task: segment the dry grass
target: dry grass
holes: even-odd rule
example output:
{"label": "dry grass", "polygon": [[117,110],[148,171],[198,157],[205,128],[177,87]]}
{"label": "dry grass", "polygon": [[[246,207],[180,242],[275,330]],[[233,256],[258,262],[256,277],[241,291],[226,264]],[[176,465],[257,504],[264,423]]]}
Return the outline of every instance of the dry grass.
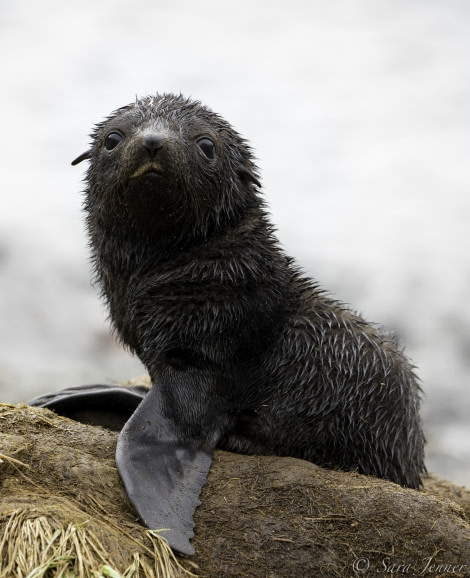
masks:
{"label": "dry grass", "polygon": [[66,527],[59,527],[56,521],[44,515],[36,515],[34,511],[24,508],[18,508],[0,521],[1,525],[0,559],[1,563],[0,578],[69,578],[73,577],[84,578],[175,578],[183,573],[190,574],[181,567],[164,539],[154,532],[146,532],[149,541],[148,552],[149,556],[145,556],[139,551],[133,552],[132,561],[128,567],[120,570],[116,568],[111,555],[87,522],[80,524],[69,523]]}

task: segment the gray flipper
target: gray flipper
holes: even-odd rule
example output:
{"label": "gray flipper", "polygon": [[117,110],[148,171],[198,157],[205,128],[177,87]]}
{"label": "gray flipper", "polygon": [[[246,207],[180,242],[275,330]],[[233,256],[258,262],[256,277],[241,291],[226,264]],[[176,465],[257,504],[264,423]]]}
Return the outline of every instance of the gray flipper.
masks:
{"label": "gray flipper", "polygon": [[172,548],[189,556],[195,552],[189,541],[194,535],[193,513],[200,503],[199,495],[207,477],[212,460],[212,452],[216,445],[223,420],[221,413],[216,411],[212,389],[212,378],[196,370],[185,372],[175,370],[168,373],[157,386],[150,389],[138,386],[126,387],[103,385],[96,385],[73,387],[42,395],[29,401],[28,405],[46,407],[60,414],[90,425],[100,425],[120,432],[116,452],[116,463],[127,493],[130,500],[145,525],[152,529],[160,530]]}
{"label": "gray flipper", "polygon": [[45,407],[54,411],[59,414],[89,425],[98,425],[116,431],[120,431],[147,393],[148,389],[142,386],[86,385],[63,389],[45,394],[28,401],[27,405],[39,407]]}
{"label": "gray flipper", "polygon": [[193,439],[182,440],[181,429],[172,419],[165,417],[160,395],[159,388],[153,387],[144,399],[123,429],[119,437],[116,453],[116,463],[130,500],[144,523],[151,529],[162,530],[162,536],[166,538],[172,548],[186,555],[194,554],[194,550],[189,541],[193,536],[193,514],[196,508],[200,504],[199,495],[208,473],[212,459],[212,450],[215,443],[209,444]]}

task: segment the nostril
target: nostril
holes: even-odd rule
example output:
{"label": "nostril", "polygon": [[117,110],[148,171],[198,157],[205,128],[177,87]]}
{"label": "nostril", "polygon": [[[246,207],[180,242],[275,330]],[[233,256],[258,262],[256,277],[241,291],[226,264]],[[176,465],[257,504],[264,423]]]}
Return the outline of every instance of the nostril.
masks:
{"label": "nostril", "polygon": [[143,140],[143,146],[148,152],[151,158],[154,158],[158,150],[162,148],[164,139],[158,135],[150,134],[152,135],[146,135]]}

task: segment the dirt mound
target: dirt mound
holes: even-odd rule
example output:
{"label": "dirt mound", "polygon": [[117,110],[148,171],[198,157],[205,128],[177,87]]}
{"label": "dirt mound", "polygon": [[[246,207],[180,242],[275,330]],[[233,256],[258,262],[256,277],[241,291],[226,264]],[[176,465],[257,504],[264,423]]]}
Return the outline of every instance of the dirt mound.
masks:
{"label": "dirt mound", "polygon": [[[402,488],[392,483],[356,474],[325,470],[307,462],[290,458],[246,456],[217,451],[210,474],[201,496],[202,502],[196,513],[195,557],[178,561],[183,567],[197,575],[250,577],[371,576],[377,573],[459,577],[470,576],[470,526],[464,512],[470,512],[470,493],[444,480],[430,477],[423,492]],[[3,404],[0,408],[0,578],[24,577],[81,576],[165,577],[183,575],[183,570],[156,532],[149,532],[137,522],[119,479],[114,460],[117,435],[102,428],[88,426],[57,416],[48,410]]]}

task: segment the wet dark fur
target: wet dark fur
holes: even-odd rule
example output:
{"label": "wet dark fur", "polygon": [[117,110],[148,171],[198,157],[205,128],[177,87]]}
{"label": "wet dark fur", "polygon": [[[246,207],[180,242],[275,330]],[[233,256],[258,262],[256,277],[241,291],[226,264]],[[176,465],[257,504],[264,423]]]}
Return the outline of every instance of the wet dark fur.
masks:
{"label": "wet dark fur", "polygon": [[[85,210],[95,270],[115,328],[123,343],[138,355],[148,369],[156,388],[171,371],[179,387],[165,392],[166,412],[176,418],[182,438],[200,437],[217,442],[218,447],[239,452],[296,456],[322,465],[371,474],[417,489],[424,471],[423,452],[424,440],[419,419],[419,387],[411,365],[391,338],[325,294],[313,280],[304,277],[279,247],[259,194],[260,182],[249,146],[226,121],[202,105],[179,96],[166,94],[143,98],[117,111],[95,129],[91,149],[76,161],[89,158]],[[207,159],[195,142],[206,134],[216,145],[216,159]],[[112,151],[104,149],[106,135],[117,129],[124,140]],[[161,137],[163,146],[152,154],[142,144],[148,134]],[[130,177],[154,157],[156,172]]]}

